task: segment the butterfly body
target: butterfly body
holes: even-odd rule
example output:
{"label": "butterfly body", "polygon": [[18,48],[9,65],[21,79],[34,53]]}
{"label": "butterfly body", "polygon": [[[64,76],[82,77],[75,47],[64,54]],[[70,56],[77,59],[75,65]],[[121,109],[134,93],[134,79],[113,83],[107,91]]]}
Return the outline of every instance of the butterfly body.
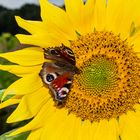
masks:
{"label": "butterfly body", "polygon": [[52,62],[45,62],[42,67],[42,69],[40,73],[42,80],[49,88],[51,92],[54,97],[54,99],[60,103],[61,101],[61,103],[66,99],[71,87],[74,75],[78,70],[75,65],[75,58],[73,52],[68,48],[64,46],[59,48],[58,47],[49,49],[45,49],[44,57],[47,59],[52,60]]}

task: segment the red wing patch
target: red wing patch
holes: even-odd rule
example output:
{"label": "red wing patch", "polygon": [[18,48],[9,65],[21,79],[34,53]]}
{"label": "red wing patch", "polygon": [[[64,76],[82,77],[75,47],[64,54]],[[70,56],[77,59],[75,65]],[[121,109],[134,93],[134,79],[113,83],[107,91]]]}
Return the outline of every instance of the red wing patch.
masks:
{"label": "red wing patch", "polygon": [[66,74],[61,75],[50,84],[57,90],[59,90],[64,87],[64,86],[69,80],[69,74],[65,73]]}

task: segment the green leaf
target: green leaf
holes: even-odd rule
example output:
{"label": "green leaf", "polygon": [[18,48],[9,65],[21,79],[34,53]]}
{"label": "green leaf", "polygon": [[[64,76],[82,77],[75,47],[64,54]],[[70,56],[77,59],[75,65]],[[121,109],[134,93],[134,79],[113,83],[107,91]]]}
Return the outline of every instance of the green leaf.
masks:
{"label": "green leaf", "polygon": [[82,35],[77,31],[75,31],[78,37],[80,37]]}
{"label": "green leaf", "polygon": [[[9,99],[15,95],[10,94],[12,95],[7,95],[4,99],[3,101],[5,101]],[[5,89],[1,90],[0,91],[0,102],[4,93]]]}
{"label": "green leaf", "polygon": [[8,136],[11,132],[15,131],[13,129],[12,131],[5,133],[4,134],[0,136],[0,140],[26,140],[28,136],[30,133],[31,132],[26,132],[19,134],[15,136],[10,137]]}
{"label": "green leaf", "polygon": [[2,97],[5,90],[5,89],[1,90],[0,91],[0,101]]}
{"label": "green leaf", "polygon": [[134,36],[140,29],[140,26],[136,26],[134,22],[132,22],[130,29],[130,37]]}

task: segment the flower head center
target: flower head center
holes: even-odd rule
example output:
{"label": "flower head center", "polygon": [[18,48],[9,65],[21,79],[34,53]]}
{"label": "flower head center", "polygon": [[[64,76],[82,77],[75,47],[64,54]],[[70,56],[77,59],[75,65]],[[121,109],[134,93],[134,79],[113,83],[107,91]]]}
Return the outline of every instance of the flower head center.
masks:
{"label": "flower head center", "polygon": [[65,107],[71,112],[83,119],[87,119],[91,121],[100,121],[101,119],[105,119],[116,118],[130,110],[133,110],[134,105],[139,102],[140,94],[139,89],[140,91],[140,60],[137,56],[132,47],[128,45],[127,41],[122,40],[120,37],[115,35],[111,32],[107,32],[103,31],[104,32],[95,32],[84,36],[80,36],[78,40],[72,42],[71,48],[75,54],[77,67],[81,70],[80,74],[76,74],[74,77],[73,85],[66,101]]}
{"label": "flower head center", "polygon": [[82,67],[82,71],[80,75],[81,76],[80,79],[83,79],[79,81],[79,85],[80,84],[88,91],[92,92],[94,94],[102,94],[106,93],[107,95],[106,91],[111,90],[111,88],[112,88],[117,85],[117,81],[116,83],[118,77],[117,76],[117,67],[115,63],[115,62],[110,59],[108,59],[104,56],[98,55],[100,56],[95,56],[88,61],[84,64],[84,67]]}

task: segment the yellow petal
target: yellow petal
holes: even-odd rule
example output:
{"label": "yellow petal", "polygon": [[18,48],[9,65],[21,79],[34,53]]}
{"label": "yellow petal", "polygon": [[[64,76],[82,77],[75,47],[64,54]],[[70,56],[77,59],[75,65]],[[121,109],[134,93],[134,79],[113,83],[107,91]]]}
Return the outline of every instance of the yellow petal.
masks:
{"label": "yellow petal", "polygon": [[111,125],[108,120],[101,120],[99,123],[99,124],[96,131],[95,132],[94,139],[97,140],[103,140],[101,139],[108,140],[118,140],[119,139],[119,135],[116,135],[116,131],[117,131],[114,124],[114,121]]}
{"label": "yellow petal", "polygon": [[[79,127],[79,131],[77,140],[83,140],[81,139],[86,140],[93,140],[92,134],[92,132],[93,134],[92,125],[90,121],[84,121],[82,122],[81,120],[81,125]],[[76,129],[76,131],[77,131],[77,130]],[[75,132],[75,134],[76,134],[76,133]],[[75,138],[75,140],[76,140],[76,139]]]}
{"label": "yellow petal", "polygon": [[137,0],[134,0],[132,4],[132,1],[130,0],[126,0],[128,1],[124,0],[123,1],[121,0],[109,0],[108,3],[107,7],[107,11],[106,28],[107,30],[111,30],[112,31],[116,34],[120,34],[123,39],[125,39],[129,37],[130,33],[131,26],[134,21],[135,24],[135,15],[139,15],[138,14],[136,14],[140,12],[136,12],[136,8],[139,3]]}
{"label": "yellow petal", "polygon": [[29,75],[28,75],[18,80],[8,87],[4,93],[3,98],[2,96],[2,100],[8,95],[23,95],[31,93],[37,90],[43,86],[42,80],[41,79],[38,74],[39,73],[34,73]]}
{"label": "yellow petal", "polygon": [[135,36],[128,39],[129,44],[131,45],[133,50],[134,50],[134,53],[135,51],[137,55],[140,59],[140,34],[139,34],[135,35]]}
{"label": "yellow petal", "polygon": [[54,107],[54,102],[52,99],[48,100],[48,102],[41,108],[39,113],[37,114],[35,118],[26,125],[18,129],[9,135],[12,136],[13,136],[26,131],[35,130],[39,128],[44,127],[45,123],[47,122],[50,117],[52,117],[52,114],[54,114],[56,109],[56,107]]}
{"label": "yellow petal", "polygon": [[140,104],[136,104],[134,107],[134,108],[136,111],[140,111]]}
{"label": "yellow petal", "polygon": [[[107,5],[106,18],[106,29],[110,31],[110,30],[115,32],[116,28],[118,28],[119,23],[117,26],[116,23],[117,25],[116,20],[118,23],[119,21],[118,22],[117,19],[118,15],[122,16],[120,14],[122,6],[122,3],[124,3],[124,1],[118,0],[109,0]],[[121,5],[121,9],[120,7]]]}
{"label": "yellow petal", "polygon": [[85,33],[90,33],[94,32],[95,24],[95,19],[94,15],[95,9],[95,0],[87,0],[86,4],[84,6],[84,14],[83,12],[84,16],[84,29]]}
{"label": "yellow petal", "polygon": [[20,99],[10,99],[0,104],[0,109],[4,108],[8,106],[10,106],[16,104],[20,102]]}
{"label": "yellow petal", "polygon": [[93,122],[91,125],[91,129],[92,133],[91,134],[92,140],[97,140],[95,139],[94,139],[96,132],[99,126],[99,122]]}
{"label": "yellow petal", "polygon": [[[20,41],[23,44],[30,44],[39,46],[45,48],[52,46],[57,46],[62,44],[62,43],[66,45],[69,45],[69,41],[67,40],[70,40],[69,35],[70,37],[69,33],[65,35],[64,34],[64,33],[60,31],[56,25],[52,26],[54,25],[51,23],[49,25],[48,21],[47,23],[42,22],[38,22],[34,21],[25,20],[19,17],[16,17],[17,23],[18,21],[19,26],[23,28],[32,34],[34,35],[16,35],[16,36]],[[68,36],[68,39],[66,39],[66,36]],[[61,39],[60,37],[61,35]]]}
{"label": "yellow petal", "polygon": [[137,13],[140,13],[140,7],[139,9],[140,3],[140,1],[136,0],[133,1],[134,8],[133,6],[134,10],[133,8],[134,16],[133,14],[134,22],[139,25],[140,25],[139,14]]}
{"label": "yellow petal", "polygon": [[113,140],[118,140],[119,138],[119,126],[118,121],[115,117],[114,119],[110,119],[109,122],[109,126],[110,132],[113,138]]}
{"label": "yellow petal", "polygon": [[134,51],[140,53],[140,36],[136,38],[132,43],[132,47]]}
{"label": "yellow petal", "polygon": [[132,5],[129,7],[131,7],[130,11],[131,9],[129,17],[128,16],[129,20],[131,15],[131,25],[129,31],[130,31],[129,34],[129,38],[127,39],[129,39],[133,38],[131,39],[136,38],[134,37],[138,35],[136,34],[140,34],[140,25],[139,14],[137,13],[140,13],[140,7],[139,9],[140,3],[140,1],[136,0],[133,0],[133,3],[131,3],[131,0],[129,4]]}
{"label": "yellow petal", "polygon": [[94,17],[95,15],[94,20],[95,24],[95,28],[97,31],[102,30],[104,30],[105,26],[106,13],[106,9],[107,3],[106,5],[106,0],[97,0],[95,4],[95,10]]}
{"label": "yellow petal", "polygon": [[[81,124],[82,126],[81,118],[78,117],[77,119],[75,115],[74,125],[73,132],[72,131],[73,139],[74,140],[80,140],[81,138]],[[90,139],[89,138],[89,140],[90,140]]]}
{"label": "yellow petal", "polygon": [[[31,131],[30,135],[28,136],[27,140],[40,140],[41,133],[43,132],[43,128],[42,128],[35,130]],[[43,139],[45,140],[45,138]]]}
{"label": "yellow petal", "polygon": [[[59,39],[60,37],[65,38],[71,40],[75,38],[76,38],[75,30],[74,29],[65,11],[60,8],[56,6],[55,6],[49,2],[47,1],[49,0],[40,0],[41,10],[41,16],[44,23],[47,23],[47,27],[48,25],[48,24],[55,28],[55,31],[56,29],[58,33],[59,31]],[[52,30],[53,32],[53,27],[50,31],[49,29],[50,32]]]}
{"label": "yellow petal", "polygon": [[[70,114],[66,120],[67,121],[63,124],[65,125],[60,128],[63,128],[59,130],[63,130],[59,133],[62,135],[59,135],[58,140],[61,140],[61,136],[63,135],[63,140],[68,140],[66,139],[70,140],[73,139],[74,135],[73,135],[75,123],[74,123],[76,119],[77,119],[75,115],[71,114]],[[67,130],[68,130],[69,128],[69,131],[64,131]],[[64,132],[66,133],[63,133]]]}
{"label": "yellow petal", "polygon": [[70,43],[69,41],[65,39],[65,40],[62,38],[60,38],[60,34],[58,32],[57,34],[53,34],[53,36],[49,35],[51,34],[39,35],[27,35],[17,34],[16,36],[22,44],[30,44],[44,48],[52,47],[61,46],[62,44],[62,43],[67,46],[71,45],[70,44]]}
{"label": "yellow petal", "polygon": [[[57,140],[60,138],[56,135],[59,135],[62,131],[63,130],[59,128],[62,126],[63,126],[63,125],[67,119],[68,116],[66,115],[68,114],[67,111],[66,112],[63,108],[62,110],[55,110],[57,111],[53,114],[52,115],[48,120],[46,123],[40,139],[42,140],[46,137],[49,139],[56,139],[57,137]],[[52,130],[54,134],[52,136]]]}
{"label": "yellow petal", "polygon": [[12,113],[10,117],[8,118],[7,123],[11,123],[24,120],[29,119],[35,116],[39,111],[44,104],[45,106],[45,104],[50,97],[49,92],[48,94],[49,90],[45,87],[42,87],[42,88],[35,92],[24,96],[21,100],[21,101],[16,110]]}
{"label": "yellow petal", "polygon": [[140,113],[138,114],[134,112],[128,112],[127,115],[120,116],[119,122],[120,128],[120,135],[122,139],[123,140],[140,140],[140,136],[139,132],[140,128],[140,118],[139,120],[140,116]]}
{"label": "yellow petal", "polygon": [[40,73],[39,72],[41,69],[41,65],[39,66],[26,67],[18,65],[0,65],[0,70],[7,71],[16,75],[20,77],[22,77],[26,75],[31,74],[36,71],[36,73]]}
{"label": "yellow petal", "polygon": [[35,21],[25,20],[18,16],[15,17],[15,18],[19,26],[21,27],[32,34],[45,34],[46,30],[44,30],[44,27],[42,22],[40,21]]}
{"label": "yellow petal", "polygon": [[85,32],[84,29],[84,21],[85,23],[84,18],[84,5],[82,0],[63,0],[65,1],[66,11],[71,21],[75,28],[75,30],[81,34],[83,34]]}
{"label": "yellow petal", "polygon": [[[46,123],[46,125],[42,134],[41,139],[42,140],[47,137],[48,139],[53,140],[53,139],[62,140],[62,134],[63,136],[63,140],[69,140],[73,139],[74,135],[73,134],[74,129],[76,132],[74,125],[75,127],[75,119],[78,119],[72,114],[68,115],[66,110],[64,109],[60,110],[57,110],[55,114],[53,114],[51,118]],[[53,136],[51,132],[53,131]],[[56,117],[57,115],[57,119]],[[69,131],[66,131],[67,130]]]}
{"label": "yellow petal", "polygon": [[[134,26],[133,29],[130,29],[130,30],[133,30],[133,32],[135,32],[133,36],[129,37],[127,40],[130,45],[134,45],[137,44],[137,42],[139,41],[140,38],[140,25],[139,26],[136,26],[135,24],[133,25]],[[132,32],[132,31],[131,32]]]}
{"label": "yellow petal", "polygon": [[35,47],[32,47],[28,48],[12,52],[6,53],[1,53],[0,56],[1,57],[6,59],[14,63],[21,64],[19,65],[26,66],[30,66],[42,64],[44,61],[44,56],[43,49]]}

